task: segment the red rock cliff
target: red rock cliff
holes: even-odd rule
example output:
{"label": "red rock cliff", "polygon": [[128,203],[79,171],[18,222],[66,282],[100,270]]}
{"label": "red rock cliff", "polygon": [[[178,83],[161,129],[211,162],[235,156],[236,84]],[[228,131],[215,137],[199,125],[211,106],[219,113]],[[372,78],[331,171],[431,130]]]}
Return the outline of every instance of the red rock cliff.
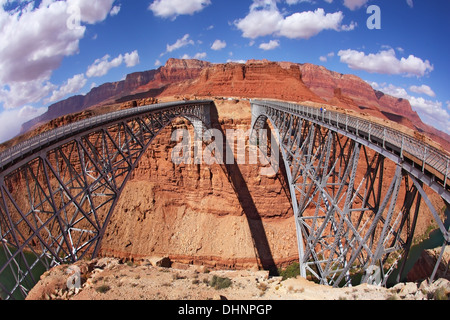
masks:
{"label": "red rock cliff", "polygon": [[92,89],[86,96],[75,96],[50,106],[47,113],[24,124],[21,132],[25,132],[32,127],[69,113],[77,112],[96,105],[138,98],[177,96],[225,96],[255,98],[269,98],[300,102],[309,101],[328,104],[360,112],[382,119],[394,121],[407,127],[425,134],[442,145],[445,149],[450,150],[450,136],[422,122],[407,100],[395,98],[373,89],[368,83],[353,75],[344,75],[313,64],[299,64],[287,62],[272,62],[265,60],[250,60],[244,64],[235,63],[217,64],[196,60],[169,59],[165,65],[155,70],[134,73],[127,76],[125,80],[112,83],[107,83]]}
{"label": "red rock cliff", "polygon": [[281,67],[277,62],[261,61],[255,61],[251,60],[244,64],[232,63],[212,65],[202,71],[198,79],[183,84],[170,86],[164,93],[165,95],[184,94],[189,93],[202,96],[224,96],[254,98],[257,97],[278,99],[296,101],[303,101],[324,102],[320,97],[307,88],[302,81],[302,75],[298,65],[293,65],[287,69]]}

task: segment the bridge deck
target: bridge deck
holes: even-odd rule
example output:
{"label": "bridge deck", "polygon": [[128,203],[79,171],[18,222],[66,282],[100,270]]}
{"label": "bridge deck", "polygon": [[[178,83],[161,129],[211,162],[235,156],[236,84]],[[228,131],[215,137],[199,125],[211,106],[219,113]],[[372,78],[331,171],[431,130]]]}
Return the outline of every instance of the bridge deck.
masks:
{"label": "bridge deck", "polygon": [[117,111],[93,117],[72,123],[43,133],[35,136],[12,147],[0,153],[0,169],[3,170],[7,168],[18,160],[22,159],[28,155],[32,154],[39,150],[44,146],[48,146],[54,143],[89,129],[104,125],[109,123],[113,123],[124,119],[159,110],[182,105],[186,106],[213,102],[209,100],[193,100],[191,101],[177,101],[144,106],[135,108]]}

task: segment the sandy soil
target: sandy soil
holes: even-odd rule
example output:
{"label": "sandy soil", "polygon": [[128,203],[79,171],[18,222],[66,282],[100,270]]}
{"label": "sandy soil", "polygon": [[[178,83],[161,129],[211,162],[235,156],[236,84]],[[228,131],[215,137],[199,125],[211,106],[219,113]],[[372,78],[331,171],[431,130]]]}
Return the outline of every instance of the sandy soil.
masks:
{"label": "sandy soil", "polygon": [[[439,288],[441,296],[450,297],[450,281],[442,279],[437,280],[433,285],[429,285],[426,281],[420,284],[412,283],[401,283],[390,289],[365,284],[348,288],[333,288],[317,284],[300,277],[283,280],[281,277],[270,277],[266,271],[259,271],[243,270],[239,271],[209,270],[202,266],[174,264],[170,268],[158,266],[163,260],[156,258],[143,259],[139,264],[133,263],[121,263],[118,259],[108,258],[101,258],[89,262],[81,261],[72,266],[58,266],[47,272],[42,276],[40,281],[28,295],[27,300],[389,300],[393,299],[420,300],[435,298]],[[74,270],[75,265],[80,272],[81,288],[68,289],[67,285],[74,276],[69,272]],[[222,288],[214,283],[220,283],[221,279],[224,284]]]}

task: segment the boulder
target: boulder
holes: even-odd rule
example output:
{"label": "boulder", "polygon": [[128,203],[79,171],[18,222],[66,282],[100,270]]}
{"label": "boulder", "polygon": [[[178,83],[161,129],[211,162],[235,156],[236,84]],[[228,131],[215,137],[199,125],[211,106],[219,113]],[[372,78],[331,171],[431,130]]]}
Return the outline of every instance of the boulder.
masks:
{"label": "boulder", "polygon": [[150,260],[151,265],[155,267],[159,267],[170,268],[172,264],[172,262],[169,257],[165,257],[153,256],[148,258],[149,262]]}
{"label": "boulder", "polygon": [[[438,259],[441,252],[440,246],[439,248],[424,250],[418,260],[413,267],[409,272],[406,279],[410,282],[420,281],[431,277],[433,271]],[[444,253],[441,261],[434,279],[443,278],[450,280],[449,262],[450,262],[450,247],[447,246]]]}

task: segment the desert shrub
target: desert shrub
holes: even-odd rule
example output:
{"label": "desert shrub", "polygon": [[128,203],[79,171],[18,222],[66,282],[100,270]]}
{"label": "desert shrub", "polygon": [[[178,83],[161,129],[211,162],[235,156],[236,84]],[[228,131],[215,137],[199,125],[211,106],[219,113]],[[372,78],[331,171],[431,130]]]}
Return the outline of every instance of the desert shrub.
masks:
{"label": "desert shrub", "polygon": [[230,287],[232,283],[231,279],[227,278],[217,277],[219,276],[214,275],[210,281],[209,280],[209,285],[217,290],[222,289],[224,289]]}
{"label": "desert shrub", "polygon": [[284,269],[280,269],[279,271],[279,275],[282,276],[282,279],[285,280],[289,278],[294,278],[300,274],[299,262],[295,262],[293,263]]}
{"label": "desert shrub", "polygon": [[436,300],[449,300],[449,297],[445,287],[440,287],[434,292],[433,299]]}
{"label": "desert shrub", "polygon": [[96,288],[96,291],[100,293],[105,293],[111,289],[109,285],[104,284]]}

